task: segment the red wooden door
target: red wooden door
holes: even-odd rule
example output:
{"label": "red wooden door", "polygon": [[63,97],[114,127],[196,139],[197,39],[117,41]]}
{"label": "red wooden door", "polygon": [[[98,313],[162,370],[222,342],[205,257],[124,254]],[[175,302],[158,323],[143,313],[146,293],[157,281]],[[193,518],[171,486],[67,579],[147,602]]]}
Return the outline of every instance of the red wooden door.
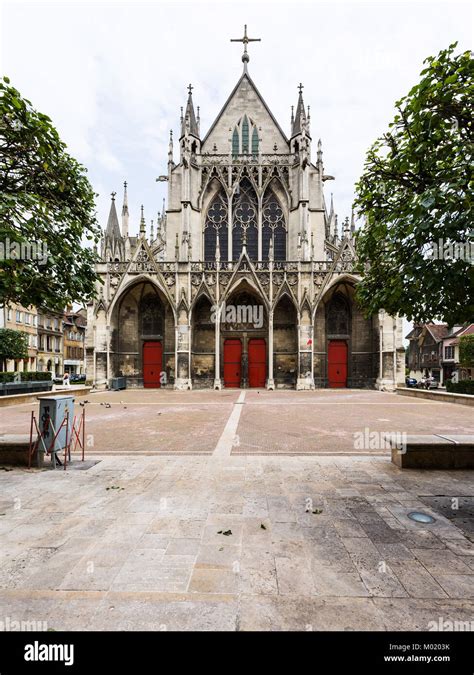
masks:
{"label": "red wooden door", "polygon": [[258,388],[264,388],[266,379],[266,343],[264,339],[250,339],[248,345],[248,357],[249,379],[249,387]]}
{"label": "red wooden door", "polygon": [[347,367],[348,353],[347,342],[340,340],[332,340],[329,342],[328,353],[328,384],[330,388],[342,388],[347,387]]}
{"label": "red wooden door", "polygon": [[143,346],[143,380],[145,388],[161,388],[160,377],[162,370],[162,343],[158,341],[146,341]]}
{"label": "red wooden door", "polygon": [[226,339],[224,343],[224,387],[240,387],[241,381],[241,365],[242,345],[240,339]]}

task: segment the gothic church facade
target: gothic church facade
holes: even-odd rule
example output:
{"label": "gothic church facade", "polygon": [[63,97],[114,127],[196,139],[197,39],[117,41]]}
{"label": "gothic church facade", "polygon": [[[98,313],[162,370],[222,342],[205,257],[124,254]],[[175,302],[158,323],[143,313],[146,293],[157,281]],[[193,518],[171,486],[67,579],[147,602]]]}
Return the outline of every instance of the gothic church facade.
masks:
{"label": "gothic church facade", "polygon": [[113,377],[126,377],[127,387],[173,387],[177,389],[239,387],[314,389],[324,387],[391,388],[404,381],[404,359],[401,318],[380,314],[367,320],[355,300],[355,289],[360,278],[355,271],[354,223],[347,218],[339,228],[331,196],[329,209],[324,194],[324,183],[333,178],[325,173],[321,141],[313,144],[309,110],[305,107],[301,85],[288,136],[281,128],[249,74],[247,45],[244,39],[243,73],[211,127],[202,135],[198,107],[195,111],[191,86],[181,119],[178,144],[179,162],[175,162],[175,147],[171,132],[168,157],[168,199],[153,228],[148,233],[142,209],[138,236],[130,234],[126,183],[120,224],[113,193],[108,223],[101,244],[101,262],[96,266],[104,284],[97,285],[97,299],[88,307],[87,373],[97,387],[109,386]]}

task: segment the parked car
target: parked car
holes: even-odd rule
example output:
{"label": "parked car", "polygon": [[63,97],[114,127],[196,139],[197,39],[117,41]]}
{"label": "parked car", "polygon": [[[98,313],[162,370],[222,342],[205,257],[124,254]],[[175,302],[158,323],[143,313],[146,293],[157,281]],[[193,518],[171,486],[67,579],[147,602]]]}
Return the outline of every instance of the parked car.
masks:
{"label": "parked car", "polygon": [[70,377],[70,382],[81,383],[85,383],[86,379],[86,375],[84,374],[71,374]]}
{"label": "parked car", "polygon": [[439,385],[439,382],[433,377],[430,376],[426,377],[422,377],[422,379],[417,383],[418,388],[429,389],[437,389]]}
{"label": "parked car", "polygon": [[406,387],[413,388],[417,386],[417,380],[414,378],[410,377],[406,377],[405,379],[405,383]]}

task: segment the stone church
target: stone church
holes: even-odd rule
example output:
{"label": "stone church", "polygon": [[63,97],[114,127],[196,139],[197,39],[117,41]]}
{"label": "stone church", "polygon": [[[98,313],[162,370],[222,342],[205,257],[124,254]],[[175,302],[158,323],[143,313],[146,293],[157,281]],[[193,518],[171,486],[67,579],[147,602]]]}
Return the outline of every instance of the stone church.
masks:
{"label": "stone church", "polygon": [[209,130],[201,131],[199,108],[195,108],[191,85],[181,114],[179,138],[170,133],[167,174],[159,178],[168,182],[168,200],[155,222],[147,229],[142,206],[138,235],[130,232],[126,182],[120,221],[117,212],[114,192],[97,268],[103,283],[97,285],[97,299],[88,306],[87,373],[97,387],[109,386],[112,378],[125,376],[127,387],[170,387],[178,389],[240,387],[315,389],[320,388],[391,388],[404,381],[404,358],[401,319],[382,313],[367,320],[356,303],[354,294],[359,278],[355,271],[354,221],[347,218],[339,225],[331,196],[328,207],[324,192],[325,182],[334,178],[325,173],[321,140],[313,142],[309,107],[304,107],[303,88],[300,84],[296,107],[292,108],[289,135],[278,123],[249,73],[247,45],[251,40],[244,32],[243,72]]}

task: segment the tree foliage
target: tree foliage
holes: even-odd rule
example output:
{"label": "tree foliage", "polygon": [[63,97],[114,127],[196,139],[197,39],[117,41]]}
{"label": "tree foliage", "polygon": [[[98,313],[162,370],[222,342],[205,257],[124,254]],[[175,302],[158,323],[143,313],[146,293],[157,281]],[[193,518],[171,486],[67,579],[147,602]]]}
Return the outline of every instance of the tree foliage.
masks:
{"label": "tree foliage", "polygon": [[25,332],[3,328],[0,331],[0,361],[4,369],[6,370],[6,360],[13,359],[18,360],[28,358],[28,336]]}
{"label": "tree foliage", "polygon": [[39,112],[4,78],[0,83],[0,254],[0,301],[60,310],[73,302],[83,302],[93,296],[96,278],[94,270],[95,254],[92,249],[83,247],[83,240],[98,242],[99,231],[95,215],[95,195],[86,176],[86,171],[67,151],[49,117]]}
{"label": "tree foliage", "polygon": [[452,325],[472,321],[474,309],[474,289],[473,260],[469,258],[469,242],[473,242],[473,186],[474,143],[472,117],[474,94],[474,62],[470,52],[454,55],[455,43],[435,57],[426,58],[420,82],[395,104],[397,113],[387,132],[372,145],[367,154],[364,172],[356,186],[355,208],[365,217],[365,226],[357,233],[357,247],[363,279],[358,288],[358,299],[369,315],[383,308],[391,314],[398,313],[417,321],[442,320]]}
{"label": "tree foliage", "polygon": [[460,337],[459,348],[459,355],[460,365],[465,368],[474,368],[474,334],[469,334]]}

